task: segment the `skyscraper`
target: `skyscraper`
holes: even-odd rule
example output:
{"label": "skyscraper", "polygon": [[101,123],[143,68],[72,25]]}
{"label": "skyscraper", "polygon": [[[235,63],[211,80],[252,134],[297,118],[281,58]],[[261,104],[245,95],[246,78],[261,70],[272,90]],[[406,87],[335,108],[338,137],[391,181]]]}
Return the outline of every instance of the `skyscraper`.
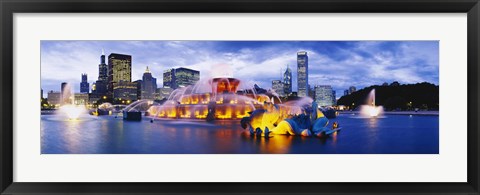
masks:
{"label": "skyscraper", "polygon": [[153,77],[148,67],[148,65],[143,75],[142,79],[141,90],[141,99],[154,99],[154,95],[156,92],[157,86],[156,82],[156,78]]}
{"label": "skyscraper", "polygon": [[188,86],[189,85],[193,85],[198,81],[199,81],[200,76],[200,72],[199,71],[181,67],[179,68],[166,70],[163,75],[163,87],[166,88],[172,88],[174,89]]}
{"label": "skyscraper", "polygon": [[315,101],[318,105],[319,106],[325,107],[326,106],[332,106],[334,103],[334,96],[333,98],[334,93],[332,87],[329,85],[318,85],[314,87],[315,93]]}
{"label": "skyscraper", "polygon": [[287,64],[287,68],[283,75],[283,79],[284,91],[285,96],[288,96],[292,91],[292,72],[288,65]]}
{"label": "skyscraper", "polygon": [[284,83],[280,80],[273,80],[272,83],[272,88],[278,95],[278,96],[282,97],[285,96],[284,89]]}
{"label": "skyscraper", "polygon": [[116,101],[127,101],[121,103],[129,103],[128,101],[132,102],[135,100],[137,100],[137,84],[132,82],[121,80],[119,82],[115,82],[113,86],[113,97],[115,100]]}
{"label": "skyscraper", "polygon": [[82,74],[81,77],[80,89],[80,93],[89,93],[89,84],[87,80],[88,80],[87,78],[87,74]]}
{"label": "skyscraper", "polygon": [[[100,64],[98,65],[99,69],[99,73],[98,80],[93,84],[92,85],[92,93],[97,94],[95,95],[102,96],[107,95],[108,77],[108,67],[106,63],[105,62],[105,57],[104,50],[102,50],[102,54],[100,58]],[[95,86],[95,87],[93,86],[94,84]]]}
{"label": "skyscraper", "polygon": [[300,97],[304,97],[308,96],[309,87],[308,86],[308,56],[306,51],[299,51],[301,52],[297,52],[297,76],[298,96]]}
{"label": "skyscraper", "polygon": [[102,54],[100,58],[99,71],[99,75],[98,80],[107,81],[108,79],[108,67],[106,63],[105,62],[105,56],[103,48],[102,50]]}
{"label": "skyscraper", "polygon": [[113,92],[114,84],[120,82],[121,80],[123,84],[130,83],[131,81],[131,68],[132,58],[130,55],[111,53],[108,57],[108,90],[109,94],[113,94]]}

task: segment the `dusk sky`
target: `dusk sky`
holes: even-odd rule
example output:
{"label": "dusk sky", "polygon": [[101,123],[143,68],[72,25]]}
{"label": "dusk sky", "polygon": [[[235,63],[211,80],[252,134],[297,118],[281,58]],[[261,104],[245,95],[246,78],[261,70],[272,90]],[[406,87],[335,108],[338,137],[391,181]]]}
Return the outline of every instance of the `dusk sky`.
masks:
{"label": "dusk sky", "polygon": [[438,41],[269,41],[41,41],[41,86],[44,91],[44,98],[49,90],[60,91],[60,82],[68,82],[72,84],[76,92],[78,92],[82,73],[87,73],[90,86],[98,77],[98,66],[102,49],[107,57],[111,52],[132,55],[132,81],[141,79],[146,67],[149,67],[159,87],[163,86],[163,71],[171,68],[184,67],[199,70],[201,79],[217,76],[232,76],[252,85],[256,83],[263,88],[271,88],[271,81],[281,79],[281,72],[285,71],[287,64],[293,71],[293,91],[297,91],[297,74],[296,51],[307,51],[309,58],[309,83],[312,87],[316,85],[331,85],[337,92],[337,98],[342,96],[344,90],[353,85],[359,89],[373,85],[380,85],[385,82],[397,81],[403,84],[411,84],[421,82],[429,82],[438,85],[439,79],[439,46]]}

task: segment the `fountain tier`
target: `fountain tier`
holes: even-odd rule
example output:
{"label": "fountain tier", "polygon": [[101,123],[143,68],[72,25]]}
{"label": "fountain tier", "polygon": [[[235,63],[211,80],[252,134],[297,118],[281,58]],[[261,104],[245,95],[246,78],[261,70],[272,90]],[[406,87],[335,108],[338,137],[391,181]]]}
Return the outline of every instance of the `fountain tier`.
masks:
{"label": "fountain tier", "polygon": [[[198,82],[194,85],[179,89],[174,90],[167,101],[161,105],[151,106],[148,112],[150,116],[162,118],[202,119],[212,120],[215,119],[241,119],[249,115],[250,112],[263,107],[263,102],[271,102],[270,97],[265,94],[256,94],[255,89],[239,90],[240,80],[233,78],[213,78],[205,82]],[[199,89],[205,89],[206,87],[211,90],[208,92],[199,92]],[[285,110],[290,110],[288,105],[284,105]]]}

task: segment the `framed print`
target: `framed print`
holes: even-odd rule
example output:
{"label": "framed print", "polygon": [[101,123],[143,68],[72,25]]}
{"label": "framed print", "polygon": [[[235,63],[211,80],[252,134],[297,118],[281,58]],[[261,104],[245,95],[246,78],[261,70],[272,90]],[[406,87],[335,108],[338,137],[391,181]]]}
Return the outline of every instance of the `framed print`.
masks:
{"label": "framed print", "polygon": [[338,2],[316,1],[179,1],[134,1],[77,2],[49,1],[2,1],[2,74],[1,186],[2,194],[38,194],[66,193],[105,194],[129,193],[178,194],[244,193],[248,194],[287,193],[293,194],[312,193],[412,193],[478,194],[478,1],[472,1],[342,1]]}

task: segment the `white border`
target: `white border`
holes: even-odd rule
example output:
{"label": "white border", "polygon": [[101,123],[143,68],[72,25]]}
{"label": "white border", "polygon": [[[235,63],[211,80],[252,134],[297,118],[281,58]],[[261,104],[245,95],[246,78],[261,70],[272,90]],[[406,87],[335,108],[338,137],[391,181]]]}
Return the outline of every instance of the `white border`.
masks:
{"label": "white border", "polygon": [[[16,13],[14,20],[14,182],[163,182],[186,181],[211,181],[232,182],[236,181],[265,182],[282,182],[287,181],[308,182],[466,182],[467,174],[466,162],[467,156],[466,144],[467,132],[467,15],[461,13],[443,14],[36,14]],[[40,67],[40,40],[127,40],[440,40],[440,155],[434,155],[40,155],[40,128],[38,99],[39,93]]]}

